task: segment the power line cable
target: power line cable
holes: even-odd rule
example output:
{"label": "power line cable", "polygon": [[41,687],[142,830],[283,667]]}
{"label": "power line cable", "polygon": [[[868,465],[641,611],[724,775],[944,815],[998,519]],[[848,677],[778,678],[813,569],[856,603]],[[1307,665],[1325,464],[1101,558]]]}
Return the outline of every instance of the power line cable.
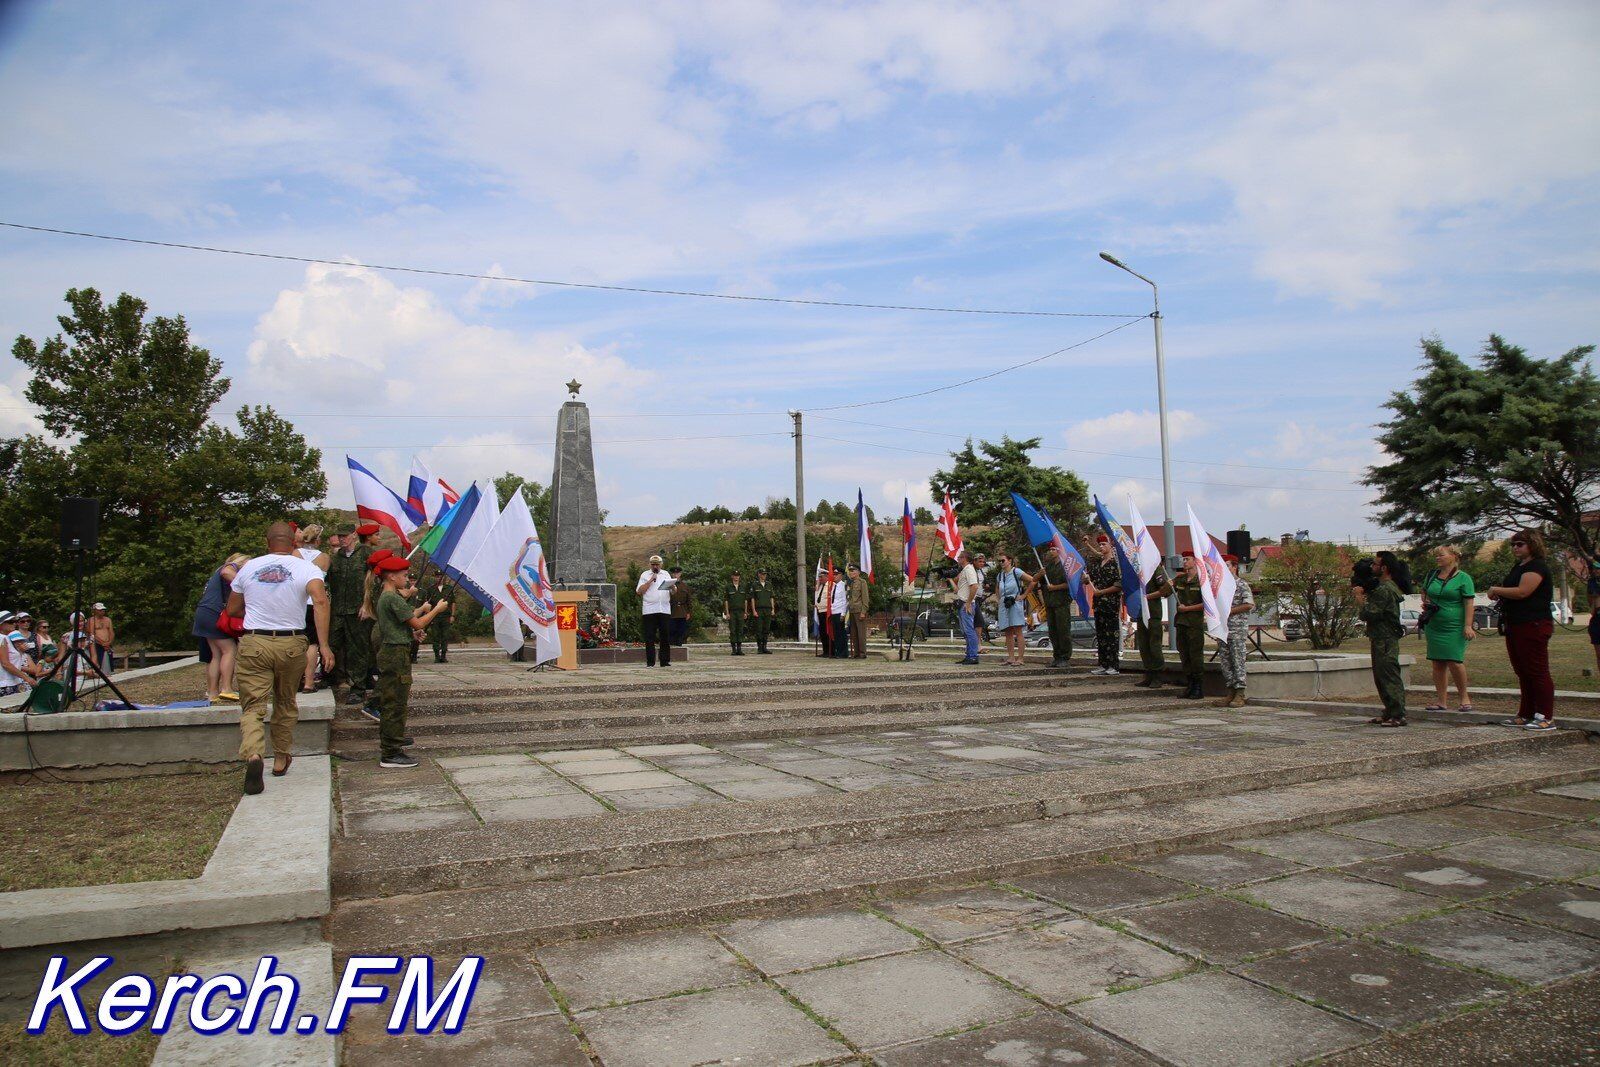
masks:
{"label": "power line cable", "polygon": [[939,307],[718,293],[496,275],[265,252],[80,231],[1,221],[0,226],[23,231],[153,247],[307,264],[361,267],[372,270],[461,279],[651,295],[824,307],[1021,317],[1119,318],[1126,313],[1050,311]]}

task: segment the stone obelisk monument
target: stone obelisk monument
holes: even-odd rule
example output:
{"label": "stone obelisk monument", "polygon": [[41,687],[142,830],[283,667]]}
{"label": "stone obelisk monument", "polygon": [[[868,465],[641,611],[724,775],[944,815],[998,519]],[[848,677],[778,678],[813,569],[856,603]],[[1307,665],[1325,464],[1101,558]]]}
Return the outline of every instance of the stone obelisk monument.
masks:
{"label": "stone obelisk monument", "polygon": [[554,466],[551,484],[551,529],[545,546],[555,588],[584,589],[609,615],[616,616],[616,589],[607,577],[588,408],[577,397],[581,384],[575,380],[566,385],[571,397],[560,409],[555,437]]}

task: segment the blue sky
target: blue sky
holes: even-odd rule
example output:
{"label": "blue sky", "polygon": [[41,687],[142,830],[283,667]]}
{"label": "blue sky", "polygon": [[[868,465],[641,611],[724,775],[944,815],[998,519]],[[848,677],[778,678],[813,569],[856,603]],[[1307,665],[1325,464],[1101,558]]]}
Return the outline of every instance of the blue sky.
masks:
{"label": "blue sky", "polygon": [[[1494,330],[1544,356],[1595,340],[1600,10],[1588,3],[719,3],[659,1],[639,4],[12,4],[0,10],[0,215],[7,221],[350,261],[722,293],[907,304],[1145,314],[1149,289],[1096,258],[1106,248],[1162,284],[1178,512],[1189,499],[1211,528],[1381,538],[1355,474],[1375,458],[1382,399],[1411,379],[1425,334],[1470,353]],[[926,499],[926,477],[964,437],[1037,436],[1120,512],[1131,492],[1151,522],[1160,518],[1152,344],[1147,321],[1024,370],[912,401],[824,412],[954,382],[1085,340],[1120,320],[1001,317],[815,308],[565,290],[203,255],[0,230],[0,334],[47,335],[71,285],[137,293],[158,313],[182,313],[234,380],[224,407],[270,401],[327,453],[333,504],[349,503],[345,451],[396,481],[415,450],[452,482],[514,470],[547,481],[560,383],[576,375],[594,414],[602,501],[616,522],[664,522],[698,503],[738,506],[794,491],[788,408],[808,409],[807,499],[853,498],[858,484],[880,511]],[[0,355],[0,433],[31,428],[19,366]]]}

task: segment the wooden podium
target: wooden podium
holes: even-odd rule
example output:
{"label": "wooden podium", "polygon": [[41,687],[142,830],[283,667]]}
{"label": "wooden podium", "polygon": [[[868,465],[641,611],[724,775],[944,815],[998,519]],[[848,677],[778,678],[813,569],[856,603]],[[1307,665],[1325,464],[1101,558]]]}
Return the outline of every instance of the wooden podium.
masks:
{"label": "wooden podium", "polygon": [[575,670],[579,667],[578,646],[578,605],[587,602],[589,595],[586,590],[555,590],[552,595],[556,605],[557,622],[561,646],[560,654],[555,665],[562,670]]}

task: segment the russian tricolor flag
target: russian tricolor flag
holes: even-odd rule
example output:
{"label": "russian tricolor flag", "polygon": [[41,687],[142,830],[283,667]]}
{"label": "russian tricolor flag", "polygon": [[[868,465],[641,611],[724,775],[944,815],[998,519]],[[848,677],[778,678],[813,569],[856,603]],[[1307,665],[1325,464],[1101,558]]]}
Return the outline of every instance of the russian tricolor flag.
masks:
{"label": "russian tricolor flag", "polygon": [[902,570],[907,583],[915,582],[918,571],[917,546],[915,527],[908,496],[904,500],[902,520],[903,547],[902,554]]}
{"label": "russian tricolor flag", "polygon": [[858,528],[858,560],[860,568],[869,582],[875,584],[872,555],[870,531],[862,490],[858,487],[858,504],[857,508]]}
{"label": "russian tricolor flag", "polygon": [[347,464],[351,479],[357,514],[364,520],[376,523],[393,531],[399,539],[405,552],[411,550],[408,535],[416,530],[419,523],[413,520],[406,502],[361,464],[347,455]]}

